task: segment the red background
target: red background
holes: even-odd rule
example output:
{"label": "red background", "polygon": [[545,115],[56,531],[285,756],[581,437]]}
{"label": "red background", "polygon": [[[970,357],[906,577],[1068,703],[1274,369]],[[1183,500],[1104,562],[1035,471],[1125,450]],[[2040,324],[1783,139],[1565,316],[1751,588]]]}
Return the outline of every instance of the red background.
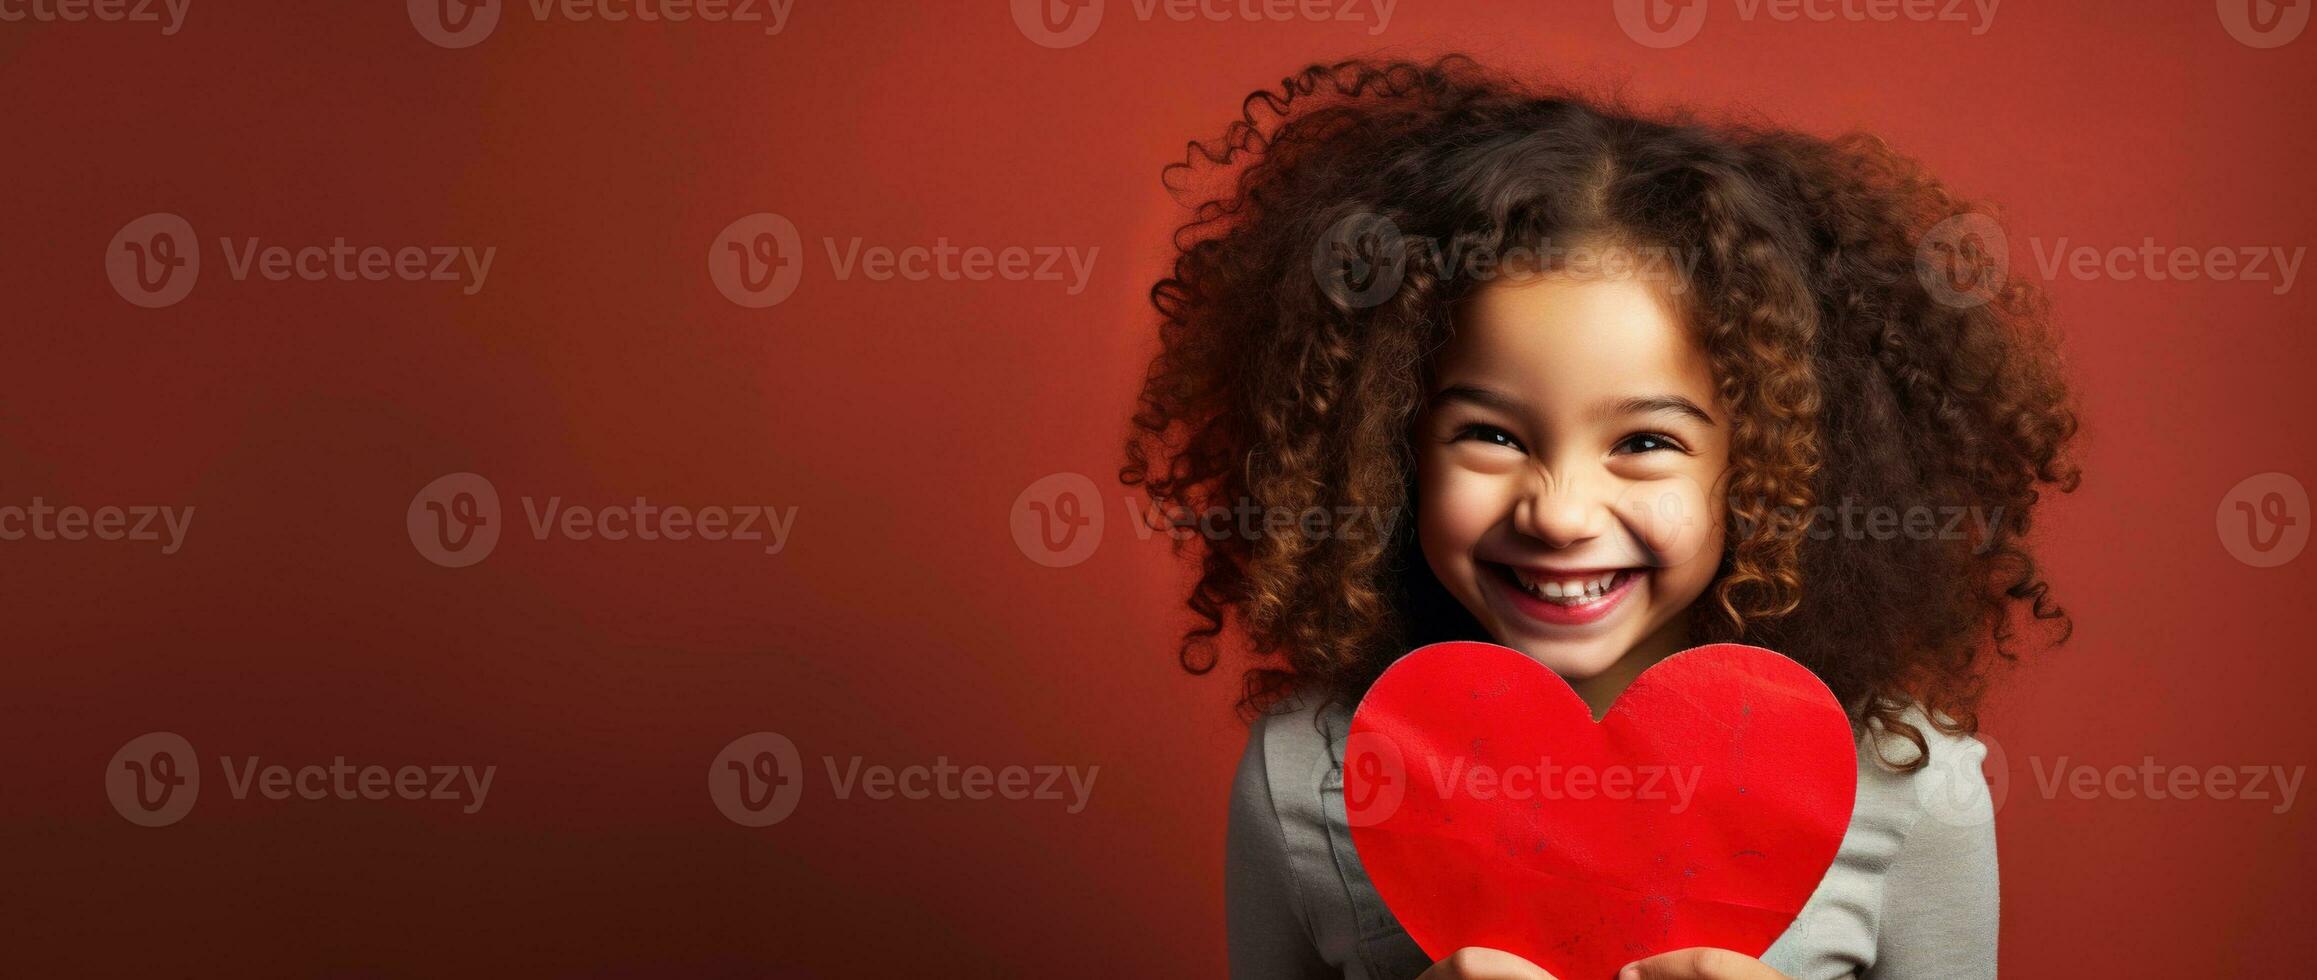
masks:
{"label": "red background", "polygon": [[[1227,709],[1233,682],[1185,677],[1172,664],[1184,570],[1122,522],[1111,474],[1154,326],[1145,298],[1177,218],[1157,170],[1236,114],[1240,98],[1306,62],[1366,51],[1471,51],[1505,68],[1625,82],[1636,99],[1744,108],[1816,132],[1871,128],[1972,195],[2008,204],[2018,275],[2038,275],[2021,242],[2299,247],[2317,224],[2305,99],[2317,80],[2317,36],[2264,52],[2232,40],[2208,3],[2003,4],[1984,36],[1960,24],[1744,21],[1721,3],[1696,41],[1665,51],[1634,44],[1603,3],[1400,4],[1381,35],[1364,23],[1141,22],[1121,0],[1085,45],[1056,51],[1028,43],[1001,0],[905,5],[798,2],[780,37],[741,25],[538,22],[516,4],[480,46],[443,50],[416,34],[401,3],[194,4],[180,34],[124,24],[0,24],[0,80],[9,119],[0,261],[0,503],[196,505],[187,544],[0,542],[8,942],[0,972],[615,972],[1182,976],[1221,972],[1221,816],[1242,734]],[[1988,723],[2011,773],[2001,828],[2004,972],[2020,976],[2273,974],[2301,969],[2317,949],[2305,919],[2317,870],[2306,803],[2043,799],[2033,764],[2301,765],[2312,758],[2310,559],[2254,570],[2222,550],[2213,515],[2232,484],[2263,470],[2315,477],[2309,285],[2052,281],[2088,420],[2087,485],[2044,515],[2049,573],[2080,626],[2074,643],[2005,677]],[[786,554],[708,542],[533,541],[515,522],[522,497],[800,507]],[[270,244],[495,245],[498,259],[478,296],[441,283],[232,281],[214,240],[255,235]],[[488,806],[228,798],[213,756],[284,762],[498,765]],[[836,281],[819,240],[1100,247],[1090,288],[1073,297],[1052,283]],[[817,761],[831,754],[877,763],[1099,764],[1092,803],[833,800]],[[101,772],[122,742],[154,729],[182,733],[207,760],[201,803],[176,826],[140,829],[110,812]],[[727,740],[760,729],[792,737],[809,764],[804,802],[784,824],[748,830],[712,807],[701,774]],[[402,516],[420,486],[461,469],[492,479],[514,524],[488,562],[444,570],[414,552]],[[181,304],[140,310],[113,294],[99,258],[124,222],[156,210],[182,214],[205,240],[201,283]],[[769,209],[803,229],[809,272],[785,304],[746,311],[714,291],[702,257],[726,222]],[[1015,496],[1056,471],[1094,476],[1107,499],[1105,543],[1085,564],[1054,570],[1028,561],[1008,533]]]}

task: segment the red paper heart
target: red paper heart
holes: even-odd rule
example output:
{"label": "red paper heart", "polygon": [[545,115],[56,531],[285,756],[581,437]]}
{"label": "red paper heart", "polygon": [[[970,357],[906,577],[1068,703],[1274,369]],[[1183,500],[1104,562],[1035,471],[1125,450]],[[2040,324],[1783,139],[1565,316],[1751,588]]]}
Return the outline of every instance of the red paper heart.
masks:
{"label": "red paper heart", "polygon": [[1627,962],[1674,949],[1706,945],[1759,956],[1790,926],[1830,866],[1849,823],[1857,787],[1855,743],[1847,717],[1829,689],[1806,668],[1771,650],[1736,644],[1707,645],[1677,653],[1642,673],[1598,722],[1562,678],[1518,651],[1488,643],[1450,642],[1422,647],[1390,666],[1357,707],[1345,748],[1344,797],[1354,845],[1372,884],[1410,936],[1435,961],[1466,945],[1518,953],[1564,980],[1608,980]]}

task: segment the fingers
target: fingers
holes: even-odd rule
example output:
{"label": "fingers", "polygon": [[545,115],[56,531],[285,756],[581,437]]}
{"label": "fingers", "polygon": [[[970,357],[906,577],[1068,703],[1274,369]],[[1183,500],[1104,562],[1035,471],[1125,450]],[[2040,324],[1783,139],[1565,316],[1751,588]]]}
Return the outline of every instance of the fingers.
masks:
{"label": "fingers", "polygon": [[1618,975],[1618,980],[1786,980],[1783,975],[1752,957],[1724,949],[1695,947],[1656,955],[1626,966]]}
{"label": "fingers", "polygon": [[1456,951],[1421,974],[1418,980],[1556,980],[1548,972],[1521,957],[1498,950],[1467,946]]}

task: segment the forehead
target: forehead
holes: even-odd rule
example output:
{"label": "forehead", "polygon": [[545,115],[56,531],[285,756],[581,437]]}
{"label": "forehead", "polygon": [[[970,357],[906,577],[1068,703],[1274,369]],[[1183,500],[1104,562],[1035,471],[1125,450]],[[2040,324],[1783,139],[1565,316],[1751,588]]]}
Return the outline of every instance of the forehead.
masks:
{"label": "forehead", "polygon": [[1475,291],[1456,309],[1454,336],[1438,357],[1438,383],[1483,382],[1517,391],[1531,399],[1551,396],[1588,401],[1598,394],[1676,393],[1710,405],[1714,386],[1709,362],[1695,335],[1649,283],[1633,277],[1548,275],[1494,280]]}

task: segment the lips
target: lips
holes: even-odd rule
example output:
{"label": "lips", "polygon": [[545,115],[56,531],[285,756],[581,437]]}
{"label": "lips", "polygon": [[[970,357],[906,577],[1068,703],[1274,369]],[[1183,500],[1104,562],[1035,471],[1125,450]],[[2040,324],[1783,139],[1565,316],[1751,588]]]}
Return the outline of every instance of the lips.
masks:
{"label": "lips", "polygon": [[1556,625],[1583,625],[1601,620],[1617,608],[1641,575],[1642,569],[1627,568],[1580,571],[1558,571],[1518,567],[1496,563],[1485,563],[1492,579],[1517,611],[1539,622]]}

